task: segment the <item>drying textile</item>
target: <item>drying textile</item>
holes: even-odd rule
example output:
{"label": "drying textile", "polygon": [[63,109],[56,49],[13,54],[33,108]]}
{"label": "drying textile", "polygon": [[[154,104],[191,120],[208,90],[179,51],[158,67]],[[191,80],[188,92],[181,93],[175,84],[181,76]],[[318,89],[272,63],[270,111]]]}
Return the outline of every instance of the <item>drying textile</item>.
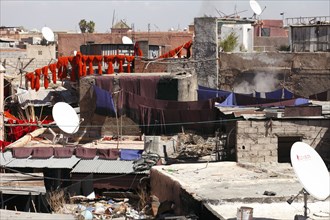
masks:
{"label": "drying textile", "polygon": [[141,155],[143,151],[141,150],[134,150],[122,149],[120,153],[120,159],[123,160],[136,160],[142,157],[141,156]]}
{"label": "drying textile", "polygon": [[97,154],[98,155],[100,159],[105,159],[116,160],[119,156],[119,150],[117,149],[98,149]]}
{"label": "drying textile", "polygon": [[107,91],[98,87],[99,86],[93,86],[94,91],[96,95],[96,113],[100,114],[101,115],[113,115],[117,112],[116,111],[112,97],[112,95]]}

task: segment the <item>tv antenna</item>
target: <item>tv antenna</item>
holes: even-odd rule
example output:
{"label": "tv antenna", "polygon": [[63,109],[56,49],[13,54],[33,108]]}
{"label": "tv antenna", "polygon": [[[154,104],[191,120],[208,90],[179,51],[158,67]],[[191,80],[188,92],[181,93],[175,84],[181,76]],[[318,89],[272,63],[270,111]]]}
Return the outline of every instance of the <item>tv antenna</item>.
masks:
{"label": "tv antenna", "polygon": [[46,44],[48,44],[48,42],[54,42],[55,40],[55,36],[53,31],[48,27],[43,27],[41,31],[42,33],[43,38],[46,40]]}
{"label": "tv antenna", "polygon": [[254,13],[252,17],[252,18],[256,18],[256,16],[258,16],[262,14],[265,9],[267,7],[263,7],[265,8],[263,9],[262,10],[259,4],[256,0],[250,0],[249,2],[250,6]]}
{"label": "tv antenna", "polygon": [[[303,188],[296,196],[290,198],[287,202],[291,204],[298,195],[302,193],[304,196],[304,219],[308,218],[307,213],[308,209],[307,206],[307,202],[308,194],[319,200],[324,200],[328,198],[330,194],[330,184],[329,173],[327,168],[324,162],[318,153],[311,147],[307,144],[302,142],[295,142],[292,146],[290,154],[291,161],[294,171],[300,182]],[[296,217],[300,219],[298,214]]]}
{"label": "tv antenna", "polygon": [[[84,119],[79,119],[79,118],[74,109],[68,104],[64,102],[57,102],[53,107],[52,111],[52,115],[54,120],[56,124],[60,129],[62,131],[67,134],[74,134],[79,130],[80,124],[83,120]],[[55,132],[50,129],[51,132],[54,136],[53,140],[53,144],[59,141],[61,137],[63,141],[63,147],[67,142],[67,138],[64,137],[64,134],[60,135],[55,133]]]}
{"label": "tv antenna", "polygon": [[133,43],[132,39],[128,38],[130,37],[124,36],[122,38],[122,43],[125,44],[133,44]]}

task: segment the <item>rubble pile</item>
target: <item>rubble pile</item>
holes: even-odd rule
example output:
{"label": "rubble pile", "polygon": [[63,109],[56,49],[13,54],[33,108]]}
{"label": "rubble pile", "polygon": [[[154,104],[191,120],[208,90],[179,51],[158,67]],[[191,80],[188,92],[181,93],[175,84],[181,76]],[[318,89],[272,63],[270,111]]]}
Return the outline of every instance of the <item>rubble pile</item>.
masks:
{"label": "rubble pile", "polygon": [[176,158],[180,159],[191,158],[197,158],[205,156],[210,155],[214,152],[216,146],[216,142],[218,140],[214,137],[210,137],[205,140],[203,137],[198,135],[189,133],[185,134],[186,133],[180,133],[179,135],[178,133],[177,153]]}
{"label": "rubble pile", "polygon": [[128,198],[122,199],[109,199],[107,200],[104,198],[100,200],[89,200],[83,196],[75,196],[70,198],[71,204],[64,204],[62,211],[63,214],[74,214],[79,220],[106,219],[112,219],[121,218],[125,217],[125,219],[153,219],[153,215],[147,215],[144,210],[138,211],[130,204]]}

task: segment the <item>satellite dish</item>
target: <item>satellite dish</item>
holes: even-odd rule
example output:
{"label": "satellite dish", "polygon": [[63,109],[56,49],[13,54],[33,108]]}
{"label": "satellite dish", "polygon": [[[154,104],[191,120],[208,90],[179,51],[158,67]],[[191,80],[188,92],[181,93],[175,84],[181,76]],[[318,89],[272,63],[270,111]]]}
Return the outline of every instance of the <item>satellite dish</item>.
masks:
{"label": "satellite dish", "polygon": [[290,154],[291,160],[292,165],[296,175],[298,178],[301,184],[308,193],[317,199],[321,200],[325,200],[330,194],[330,182],[329,173],[326,166],[324,162],[318,153],[311,147],[307,144],[302,142],[297,142],[292,145]]}
{"label": "satellite dish", "polygon": [[250,0],[250,6],[253,11],[256,15],[260,15],[262,12],[262,10],[259,4],[256,0]]}
{"label": "satellite dish", "polygon": [[123,36],[122,39],[122,43],[125,44],[133,44],[133,42],[129,37],[125,36]]}
{"label": "satellite dish", "polygon": [[79,129],[80,122],[78,116],[73,108],[68,104],[64,102],[59,102],[54,105],[54,106],[52,110],[52,115],[57,126],[64,132],[69,134],[73,134],[76,133]]}
{"label": "satellite dish", "polygon": [[43,37],[47,40],[47,41],[52,42],[55,40],[53,31],[48,27],[43,27],[41,32],[42,32]]}

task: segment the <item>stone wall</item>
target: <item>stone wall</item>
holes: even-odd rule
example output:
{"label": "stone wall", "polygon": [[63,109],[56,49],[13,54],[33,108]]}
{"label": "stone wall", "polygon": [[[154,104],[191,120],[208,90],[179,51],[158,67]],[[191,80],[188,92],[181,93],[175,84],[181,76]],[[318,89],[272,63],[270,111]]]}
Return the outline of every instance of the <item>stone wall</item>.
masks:
{"label": "stone wall", "polygon": [[[267,52],[265,53],[221,53],[220,58],[221,64],[219,72],[219,88],[225,90],[233,90],[239,92],[237,88],[243,85],[246,87],[249,86],[251,90],[258,90],[258,84],[270,91],[283,86],[296,94],[303,96],[307,96],[328,90],[330,83],[330,53],[303,53]],[[208,77],[216,78],[217,76],[213,75]],[[260,74],[264,75],[260,80]]]}
{"label": "stone wall", "polygon": [[278,137],[294,137],[301,136],[302,140],[301,141],[306,143],[317,150],[322,157],[330,160],[330,119],[298,119],[296,120],[273,120],[251,121],[237,121],[236,126],[236,144],[237,162],[249,162],[253,163],[272,162],[278,162]]}

